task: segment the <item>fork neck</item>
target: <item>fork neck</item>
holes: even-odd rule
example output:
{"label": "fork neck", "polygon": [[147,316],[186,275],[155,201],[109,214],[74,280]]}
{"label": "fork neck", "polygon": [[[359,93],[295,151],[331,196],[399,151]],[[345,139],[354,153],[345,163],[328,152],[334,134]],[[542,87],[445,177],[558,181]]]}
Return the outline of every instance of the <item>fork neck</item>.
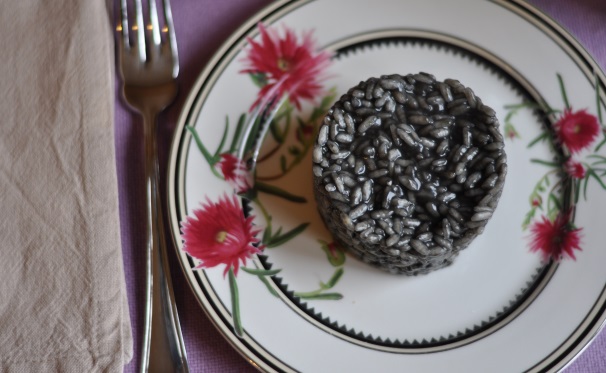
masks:
{"label": "fork neck", "polygon": [[177,91],[177,86],[175,82],[171,82],[151,87],[130,85],[125,85],[123,89],[124,96],[129,105],[141,112],[143,116],[152,119],[150,123],[154,122],[156,116],[173,101]]}

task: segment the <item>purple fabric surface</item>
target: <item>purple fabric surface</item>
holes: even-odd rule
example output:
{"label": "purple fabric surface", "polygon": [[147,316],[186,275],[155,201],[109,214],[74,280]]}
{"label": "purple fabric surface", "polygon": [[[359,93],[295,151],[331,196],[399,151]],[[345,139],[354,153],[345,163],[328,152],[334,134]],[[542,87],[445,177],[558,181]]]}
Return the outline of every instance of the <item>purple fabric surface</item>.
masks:
{"label": "purple fabric surface", "polygon": [[[161,172],[164,177],[171,138],[181,109],[197,77],[217,49],[244,21],[271,2],[267,0],[179,0],[172,3],[181,63],[180,84],[180,93],[175,104],[160,117],[160,140]],[[142,127],[139,118],[127,110],[121,101],[117,98],[116,113],[116,151],[119,186],[123,252],[133,332],[135,340],[134,357],[131,363],[125,367],[125,372],[138,372],[142,336],[144,269],[145,238],[144,230],[145,202],[143,176],[143,160]],[[170,251],[173,283],[191,371],[196,372],[252,372],[257,371],[237,353],[215,328],[198,304],[181,271],[174,254]],[[532,0],[531,2],[550,15],[569,30],[597,60],[602,69],[606,69],[606,2],[602,0]],[[606,331],[604,331],[595,340],[567,369],[567,373],[588,373],[606,372]]]}

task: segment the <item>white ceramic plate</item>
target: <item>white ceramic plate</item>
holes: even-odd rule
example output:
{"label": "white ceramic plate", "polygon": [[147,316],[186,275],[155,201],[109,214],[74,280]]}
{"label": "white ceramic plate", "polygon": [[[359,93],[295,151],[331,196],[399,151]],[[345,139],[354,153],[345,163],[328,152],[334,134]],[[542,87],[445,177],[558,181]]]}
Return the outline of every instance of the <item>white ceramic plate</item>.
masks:
{"label": "white ceramic plate", "polygon": [[[568,155],[567,146],[553,150],[551,136],[535,142],[543,133],[555,133],[551,125],[559,122],[567,105],[584,132],[588,121],[601,119],[605,76],[575,40],[544,15],[522,2],[377,0],[324,0],[320,1],[277,1],[241,27],[215,56],[196,83],[181,116],[171,151],[168,189],[172,228],[182,266],[200,303],[222,333],[251,363],[265,371],[367,371],[480,372],[556,371],[567,365],[598,333],[606,317],[605,232],[600,223],[605,219],[604,149],[598,149],[604,134],[580,144],[583,149],[571,157],[583,167],[567,177],[561,162]],[[372,75],[413,73],[429,71],[439,79],[455,78],[471,88],[498,114],[505,139],[509,171],[500,204],[483,234],[458,256],[453,265],[424,276],[404,277],[384,273],[346,254],[335,246],[317,214],[311,187],[311,147],[323,114],[338,94]],[[264,82],[242,72],[250,47],[247,36],[259,41],[259,21],[282,37],[288,28],[299,38],[310,31],[321,49],[335,53],[320,95],[297,106],[289,103],[279,107],[272,126],[249,127],[250,110]],[[195,225],[194,210],[232,194],[233,187],[223,179],[219,162],[222,154],[241,156],[260,146],[252,201],[237,200],[253,222],[266,247],[262,255],[245,260],[236,276],[225,275],[226,264],[213,265],[207,254],[191,257],[184,251],[180,225],[186,220]],[[530,251],[534,228],[548,235],[547,229],[568,207],[572,208],[564,236],[581,238],[574,259],[566,256],[560,261],[545,261],[540,252]],[[228,223],[229,209],[211,212],[214,226],[197,233],[223,244],[233,227],[216,228]],[[542,103],[542,109],[514,106],[523,102]],[[237,135],[252,132],[249,148]],[[215,254],[216,263],[225,263],[226,253]],[[590,120],[577,113],[585,108]],[[200,258],[208,261],[199,270]]]}

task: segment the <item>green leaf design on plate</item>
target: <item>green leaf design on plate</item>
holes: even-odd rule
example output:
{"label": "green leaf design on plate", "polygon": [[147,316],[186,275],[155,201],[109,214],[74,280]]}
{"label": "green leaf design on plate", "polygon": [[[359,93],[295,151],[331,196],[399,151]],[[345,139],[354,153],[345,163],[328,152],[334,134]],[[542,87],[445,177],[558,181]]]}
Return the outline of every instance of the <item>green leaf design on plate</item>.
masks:
{"label": "green leaf design on plate", "polygon": [[339,300],[343,299],[343,295],[339,293],[320,293],[318,294],[299,296],[299,298],[300,298],[308,300]]}
{"label": "green leaf design on plate", "polygon": [[258,276],[272,276],[282,271],[280,270],[282,269],[275,269],[271,270],[247,268],[248,267],[241,267],[242,270],[247,273]]}
{"label": "green leaf design on plate", "polygon": [[272,120],[269,126],[270,132],[275,141],[279,144],[281,144],[285,141],[285,137],[286,133],[281,132],[279,128],[278,123],[276,120]]}
{"label": "green leaf design on plate", "polygon": [[344,269],[342,268],[338,268],[333,275],[325,285],[324,287],[327,289],[334,287],[338,282],[340,280],[344,273]]}
{"label": "green leaf design on plate", "polygon": [[522,229],[525,230],[528,228],[532,220],[536,214],[536,212],[537,208],[531,208],[527,214],[526,214],[522,224]]}
{"label": "green leaf design on plate", "polygon": [[238,121],[232,140],[229,150],[229,153],[233,153],[237,149],[236,148],[239,143],[243,128],[244,125],[246,120],[246,116],[247,115],[243,114],[239,117]]}
{"label": "green leaf design on plate", "polygon": [[279,296],[269,281],[268,276],[272,276],[282,271],[279,269],[268,270],[262,269],[256,269],[241,267],[244,272],[257,276],[264,284],[267,288],[269,292],[273,295],[277,297]]}
{"label": "green leaf design on plate", "polygon": [[605,138],[596,146],[595,150],[596,152],[600,150],[603,146],[605,143],[606,145],[606,132],[605,134]]}
{"label": "green leaf design on plate", "polygon": [[539,142],[541,142],[548,139],[549,138],[549,134],[547,132],[543,132],[529,143],[526,148],[530,148]]}
{"label": "green leaf design on plate", "polygon": [[557,77],[561,93],[562,98],[566,108],[570,110],[570,106],[566,91],[562,76],[558,72]]}
{"label": "green leaf design on plate", "polygon": [[279,297],[278,293],[275,291],[270,282],[267,278],[266,276],[257,276],[264,284],[270,293],[271,294],[276,297]]}
{"label": "green leaf design on plate", "polygon": [[320,282],[320,287],[316,290],[308,292],[295,292],[294,295],[302,299],[321,299],[338,300],[344,297],[339,293],[325,293],[325,291],[330,289],[334,287],[342,277],[344,273],[344,269],[340,266],[333,274],[327,283]]}
{"label": "green leaf design on plate", "polygon": [[279,234],[280,230],[276,234],[272,236],[266,244],[267,248],[274,248],[278,246],[282,245],[295,237],[304,231],[309,225],[309,223],[303,223],[289,231],[283,234]]}
{"label": "green leaf design on plate", "polygon": [[221,153],[226,140],[229,129],[229,121],[227,117],[226,118],[226,122],[224,132],[221,139],[216,151],[214,154],[214,159],[219,159]]}
{"label": "green leaf design on plate", "polygon": [[530,161],[533,163],[544,165],[546,166],[559,168],[560,166],[560,164],[556,162],[551,162],[538,159],[531,159]]}
{"label": "green leaf design on plate", "polygon": [[211,170],[214,175],[223,180],[223,176],[216,170],[214,166],[219,160],[215,157],[211,155],[203,144],[200,138],[196,129],[188,125],[184,127],[191,133],[198,148],[203,156],[206,160],[209,165]]}
{"label": "green leaf design on plate", "polygon": [[587,172],[588,177],[592,177],[593,178],[599,183],[602,188],[606,190],[606,185],[597,174],[593,168],[588,168],[586,172]]}
{"label": "green leaf design on plate", "polygon": [[230,268],[228,276],[229,278],[230,291],[231,295],[232,311],[232,318],[234,326],[234,330],[235,334],[239,337],[243,337],[243,329],[241,321],[240,313],[239,300],[239,294],[236,277],[234,273],[233,268]]}
{"label": "green leaf design on plate", "polygon": [[578,203],[580,196],[581,185],[582,181],[581,179],[577,179],[575,182],[575,186],[574,193],[575,191],[574,201],[575,205]]}
{"label": "green leaf design on plate", "polygon": [[197,131],[194,127],[188,125],[184,127],[191,133],[198,148],[208,163],[211,166],[215,164],[215,159],[206,148],[200,138]]}
{"label": "green leaf design on plate", "polygon": [[267,77],[265,73],[250,73],[249,75],[252,81],[257,87],[262,88],[266,85],[267,85],[268,81]]}
{"label": "green leaf design on plate", "polygon": [[560,200],[554,193],[550,193],[548,199],[548,205],[547,209],[548,211],[548,215],[552,218],[556,216],[562,209],[562,205]]}
{"label": "green leaf design on plate", "polygon": [[590,155],[586,158],[594,159],[597,161],[592,162],[592,165],[605,164],[606,164],[606,157],[597,154],[594,154]]}
{"label": "green leaf design on plate", "polygon": [[269,242],[269,241],[272,235],[272,230],[271,225],[267,225],[263,232],[262,241],[260,241],[264,243]]}
{"label": "green leaf design on plate", "polygon": [[292,202],[299,203],[305,203],[307,202],[306,198],[292,194],[276,186],[257,181],[255,184],[255,189],[260,192],[280,197]]}

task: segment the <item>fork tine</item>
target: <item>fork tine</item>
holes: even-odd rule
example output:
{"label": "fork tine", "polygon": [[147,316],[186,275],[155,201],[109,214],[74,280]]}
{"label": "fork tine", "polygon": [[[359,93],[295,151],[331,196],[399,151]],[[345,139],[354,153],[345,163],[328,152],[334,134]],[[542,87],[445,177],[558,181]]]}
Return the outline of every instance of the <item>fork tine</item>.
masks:
{"label": "fork tine", "polygon": [[136,40],[135,45],[138,50],[139,56],[141,61],[144,62],[146,61],[146,55],[145,32],[145,26],[143,18],[142,5],[141,0],[135,0],[136,29]]}
{"label": "fork tine", "polygon": [[127,6],[126,0],[120,0],[120,32],[121,30],[120,47],[121,51],[125,50],[130,48],[129,35],[128,17]]}
{"label": "fork tine", "polygon": [[149,4],[148,8],[150,21],[151,35],[152,40],[154,45],[160,45],[161,40],[160,38],[160,34],[158,16],[156,4],[156,0],[149,0]]}
{"label": "fork tine", "polygon": [[170,0],[163,0],[164,15],[165,19],[167,35],[167,42],[170,48],[173,61],[173,65],[172,74],[173,78],[177,78],[179,71],[178,53],[177,48],[176,36],[173,21],[171,8],[170,4]]}

